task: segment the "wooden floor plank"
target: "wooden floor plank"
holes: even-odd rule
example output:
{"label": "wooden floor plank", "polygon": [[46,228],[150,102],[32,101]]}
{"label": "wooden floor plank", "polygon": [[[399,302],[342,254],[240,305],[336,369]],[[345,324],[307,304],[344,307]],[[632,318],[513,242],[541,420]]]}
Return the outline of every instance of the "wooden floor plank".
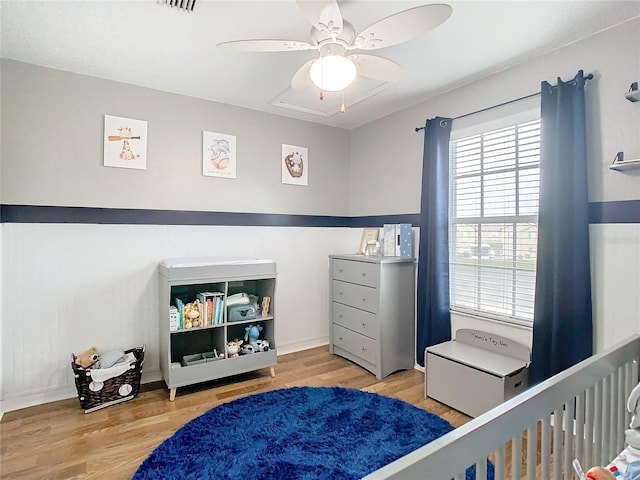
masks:
{"label": "wooden floor plank", "polygon": [[50,480],[89,479],[130,479],[144,459],[160,444],[182,426],[215,406],[244,396],[276,389],[297,386],[339,386],[359,389],[403,400],[444,417],[456,427],[466,423],[470,418],[435,401],[424,398],[424,374],[416,370],[397,372],[380,381],[371,373],[343,358],[329,354],[328,348],[324,346],[278,357],[275,378],[270,377],[268,369],[178,389],[175,401],[169,403],[169,393],[164,383],[158,382],[143,386],[140,394],[133,400],[85,415],[76,398],[6,413],[0,425],[0,479]]}

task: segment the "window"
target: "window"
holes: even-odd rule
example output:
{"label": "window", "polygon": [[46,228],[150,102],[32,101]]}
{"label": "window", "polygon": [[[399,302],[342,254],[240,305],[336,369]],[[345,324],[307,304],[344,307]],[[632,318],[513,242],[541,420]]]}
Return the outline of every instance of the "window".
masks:
{"label": "window", "polygon": [[482,315],[531,323],[533,318],[536,265],[538,202],[539,196],[540,142],[540,119],[451,140],[450,147],[450,213],[449,217],[450,237],[450,294],[452,310],[471,311]]}

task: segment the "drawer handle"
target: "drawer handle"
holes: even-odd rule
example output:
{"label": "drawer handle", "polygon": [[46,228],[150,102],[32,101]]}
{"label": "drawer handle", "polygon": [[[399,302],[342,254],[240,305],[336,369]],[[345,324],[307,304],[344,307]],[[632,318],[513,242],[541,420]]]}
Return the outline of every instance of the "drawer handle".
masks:
{"label": "drawer handle", "polygon": [[366,273],[363,272],[362,275],[364,278],[366,275]]}
{"label": "drawer handle", "polygon": [[339,314],[339,318],[343,318],[343,315],[341,314]]}
{"label": "drawer handle", "polygon": [[343,272],[343,268],[341,268],[338,270],[340,274],[341,273]]}
{"label": "drawer handle", "polygon": [[343,339],[343,337],[339,337],[339,340],[342,341]]}
{"label": "drawer handle", "polygon": [[343,292],[339,292],[339,295],[343,295]]}
{"label": "drawer handle", "polygon": [[362,326],[365,327],[366,327],[367,323],[366,325],[366,322],[362,322]]}
{"label": "drawer handle", "polygon": [[365,352],[366,351],[366,347],[362,347],[362,351]]}
{"label": "drawer handle", "polygon": [[366,302],[366,297],[364,298],[362,298],[362,302]]}

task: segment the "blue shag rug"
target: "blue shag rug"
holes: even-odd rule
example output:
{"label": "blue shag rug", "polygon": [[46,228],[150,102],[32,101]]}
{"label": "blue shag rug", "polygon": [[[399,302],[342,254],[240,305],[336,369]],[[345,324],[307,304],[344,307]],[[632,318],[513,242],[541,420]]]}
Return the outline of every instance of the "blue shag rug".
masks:
{"label": "blue shag rug", "polygon": [[[337,387],[294,387],[244,397],[216,407],[188,423],[152,452],[139,468],[132,480],[206,480],[300,479],[355,480],[364,476],[452,430],[452,425],[437,416],[399,400],[357,390]],[[466,480],[471,480],[475,477],[473,467],[467,470]],[[488,478],[493,479],[493,466],[488,462]]]}

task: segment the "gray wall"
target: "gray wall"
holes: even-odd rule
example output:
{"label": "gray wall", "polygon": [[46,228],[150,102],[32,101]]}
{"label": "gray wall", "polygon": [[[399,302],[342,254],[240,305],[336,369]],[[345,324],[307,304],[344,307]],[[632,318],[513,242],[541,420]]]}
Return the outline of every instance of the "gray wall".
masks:
{"label": "gray wall", "polygon": [[[1,61],[1,202],[12,204],[346,216],[348,212],[349,132],[217,103],[5,60]],[[277,312],[275,341],[279,354],[327,344],[329,329],[328,254],[354,253],[358,246],[347,228],[226,226],[212,225],[112,225],[49,223],[45,220],[41,223],[2,223],[0,376],[0,412],[76,396],[69,361],[70,355],[94,346],[103,351],[147,345],[143,381],[159,380],[158,328],[166,328],[157,299],[157,263],[167,257],[253,257],[273,259],[277,265]],[[148,121],[148,154],[146,171],[103,167],[103,123],[105,113]],[[237,145],[237,179],[202,176],[202,130],[236,135]],[[309,186],[281,184],[281,144],[286,143],[309,148]]]}
{"label": "gray wall", "polygon": [[[213,211],[343,215],[348,213],[349,132],[213,102],[40,67],[3,59],[2,64],[2,123],[2,204],[20,204]],[[103,167],[103,121],[106,114],[148,121],[147,170],[138,170]],[[202,130],[235,135],[237,144],[237,178],[233,180],[202,176]],[[309,152],[309,183],[307,187],[281,184],[280,156],[282,143],[307,147]]]}
{"label": "gray wall", "polygon": [[[414,128],[425,124],[425,119],[437,116],[452,117],[476,111],[539,91],[541,81],[546,80],[555,85],[557,76],[569,81],[580,68],[596,77],[587,83],[588,153],[589,197],[591,202],[608,202],[626,200],[640,200],[640,168],[619,172],[608,169],[617,151],[624,151],[626,159],[640,159],[640,103],[629,102],[624,96],[632,82],[640,81],[640,19],[635,19],[549,54],[447,93],[352,131],[351,146],[350,211],[352,215],[407,213],[417,213],[420,209],[423,133],[415,133]],[[597,349],[602,349],[640,330],[640,223],[612,224],[591,224],[592,282]],[[525,342],[531,341],[531,329],[515,328],[507,331],[503,325],[455,315],[452,328],[480,328]],[[454,130],[532,107],[532,99],[452,122]]]}
{"label": "gray wall", "polygon": [[[455,117],[540,91],[540,84],[543,79],[555,85],[557,76],[569,81],[580,68],[596,77],[587,84],[587,103],[589,144],[588,148],[590,181],[589,188],[590,201],[640,200],[640,179],[639,175],[610,171],[608,167],[617,151],[624,151],[627,159],[640,158],[640,104],[627,101],[624,96],[632,82],[640,80],[640,19],[636,19],[582,41],[531,61],[452,91],[354,130],[351,136],[351,171],[349,194],[352,215],[391,213],[418,213],[420,206],[423,134],[414,132],[414,128],[425,125],[425,120],[436,116]],[[453,128],[485,121],[486,114],[453,121]],[[518,106],[497,109],[487,114],[500,116]]]}

